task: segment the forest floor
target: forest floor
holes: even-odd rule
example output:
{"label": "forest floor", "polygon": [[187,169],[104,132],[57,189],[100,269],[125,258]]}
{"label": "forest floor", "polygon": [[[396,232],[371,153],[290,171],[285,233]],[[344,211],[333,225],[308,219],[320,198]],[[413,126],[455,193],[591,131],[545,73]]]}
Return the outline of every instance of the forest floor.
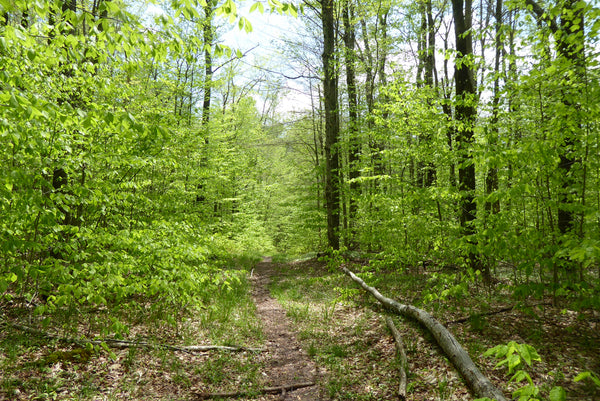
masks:
{"label": "forest floor", "polygon": [[[90,352],[78,345],[62,341],[58,337],[99,338],[115,312],[110,310],[72,311],[54,315],[50,326],[43,326],[27,306],[0,303],[0,389],[0,400],[197,400],[200,394],[241,391],[238,400],[274,401],[397,400],[399,368],[394,341],[384,321],[387,311],[342,273],[314,259],[288,263],[276,263],[266,259],[248,272],[249,280],[218,296],[196,311],[183,314],[176,327],[164,324],[140,305],[123,310],[119,318],[128,321],[126,339],[161,344],[198,345],[239,345],[264,349],[261,353],[247,350],[194,353],[155,348],[95,349]],[[511,382],[504,367],[495,367],[498,361],[482,354],[489,348],[512,341],[530,344],[540,353],[541,360],[524,366],[544,400],[554,385],[565,387],[568,400],[600,400],[600,389],[589,380],[574,383],[573,378],[582,371],[600,372],[600,320],[596,311],[551,306],[548,299],[514,298],[499,286],[493,292],[473,282],[462,292],[453,289],[454,273],[434,268],[424,269],[378,268],[377,273],[365,261],[347,265],[387,296],[428,310],[451,330],[486,376],[507,394],[527,384]],[[468,400],[474,398],[429,334],[416,323],[393,316],[402,335],[408,359],[408,400]],[[263,388],[308,383],[314,385],[270,395],[260,393]],[[51,338],[24,332],[14,325],[27,325],[55,336]],[[443,294],[442,288],[453,290],[445,296],[423,301],[430,294]],[[184,312],[166,309],[162,313],[179,314]]]}
{"label": "forest floor", "polygon": [[267,352],[261,357],[265,358],[264,365],[264,374],[271,386],[292,385],[296,383],[315,383],[313,385],[269,397],[263,399],[276,400],[318,401],[322,399],[322,395],[318,385],[319,372],[315,363],[309,356],[297,338],[296,333],[283,308],[270,294],[269,287],[272,277],[276,276],[277,272],[269,257],[267,258],[253,268],[251,280],[253,284],[252,296],[257,308],[257,314],[262,323]]}
{"label": "forest floor", "polygon": [[[363,260],[348,264],[348,269],[358,272],[364,271],[364,277],[385,295],[403,303],[414,304],[429,311],[453,333],[485,375],[507,395],[528,384],[527,379],[519,383],[510,380],[506,366],[496,367],[499,360],[483,355],[486,350],[509,341],[531,345],[540,355],[540,361],[533,361],[531,367],[524,362],[514,370],[522,369],[530,375],[533,387],[538,388],[540,399],[547,400],[552,387],[561,386],[566,390],[567,400],[600,401],[600,388],[588,380],[573,382],[574,377],[582,371],[600,372],[600,321],[598,311],[568,309],[566,300],[560,307],[552,306],[550,298],[536,299],[527,294],[515,299],[499,281],[492,290],[474,282],[465,287],[457,278],[455,270],[446,272],[437,267],[413,269],[381,268],[376,271]],[[398,400],[399,363],[393,339],[383,318],[390,313],[341,272],[313,259],[285,264],[273,264],[268,270],[277,272],[272,277],[271,292],[285,308],[302,345],[317,364],[323,399],[342,400]],[[402,334],[408,359],[407,400],[469,400],[474,398],[429,333],[415,322],[394,316],[397,327]],[[445,297],[441,296],[446,288],[450,290]],[[431,294],[428,303],[422,300]]]}

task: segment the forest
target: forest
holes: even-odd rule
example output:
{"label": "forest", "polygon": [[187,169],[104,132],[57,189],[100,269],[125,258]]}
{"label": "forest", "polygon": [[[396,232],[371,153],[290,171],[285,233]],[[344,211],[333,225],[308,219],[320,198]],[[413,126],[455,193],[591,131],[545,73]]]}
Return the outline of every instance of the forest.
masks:
{"label": "forest", "polygon": [[595,0],[249,0],[0,0],[0,400],[184,400],[207,399],[282,400],[600,400],[600,4]]}

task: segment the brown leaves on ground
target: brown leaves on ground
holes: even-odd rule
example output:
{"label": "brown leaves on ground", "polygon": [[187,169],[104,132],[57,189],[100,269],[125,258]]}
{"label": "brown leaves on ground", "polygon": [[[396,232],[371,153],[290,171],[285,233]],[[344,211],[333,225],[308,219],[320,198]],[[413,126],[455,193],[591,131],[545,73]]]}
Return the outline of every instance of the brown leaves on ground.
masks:
{"label": "brown leaves on ground", "polygon": [[[274,400],[280,396],[257,394],[261,387],[288,384],[314,378],[318,385],[314,389],[287,393],[285,400],[397,400],[398,368],[394,343],[382,317],[386,311],[340,272],[329,271],[323,263],[312,260],[287,264],[263,264],[259,283],[254,282],[254,301],[265,309],[257,314],[262,320],[264,338],[241,336],[248,342],[239,345],[272,347],[267,353],[229,352],[189,353],[155,349],[95,350],[87,358],[77,358],[77,346],[21,332],[7,325],[0,330],[0,400],[190,400],[197,393],[245,390],[257,396],[239,399]],[[600,390],[589,381],[574,383],[573,378],[582,371],[600,372],[600,320],[596,311],[576,311],[550,306],[547,300],[526,299],[514,300],[500,288],[491,292],[472,284],[468,296],[447,298],[417,305],[429,311],[440,321],[449,322],[448,327],[487,376],[508,394],[522,384],[510,382],[505,368],[495,368],[497,361],[482,354],[489,348],[512,341],[530,344],[539,352],[542,361],[524,367],[546,399],[551,387],[558,385],[565,387],[569,400],[600,400]],[[409,365],[408,400],[467,400],[473,398],[430,336],[417,324],[394,317],[404,340]],[[193,312],[178,327],[154,326],[151,320],[138,319],[130,328],[128,338],[172,344],[211,344],[210,330],[228,330],[218,321],[209,330]],[[417,303],[429,289],[429,272],[406,269],[401,273],[394,270],[377,272],[370,280],[387,297]],[[85,333],[88,338],[100,335],[98,325],[90,325],[83,315],[66,330],[70,333]],[[15,323],[28,324],[20,316],[32,316],[31,311],[5,308],[1,314]],[[58,334],[68,327],[63,323],[46,329]],[[500,313],[486,314],[509,306],[518,306]],[[274,301],[267,289],[279,300]]]}
{"label": "brown leaves on ground", "polygon": [[[512,341],[530,344],[539,352],[542,361],[522,368],[530,374],[545,400],[552,386],[563,386],[567,392],[568,399],[587,400],[600,400],[600,390],[590,382],[574,383],[573,378],[582,371],[600,372],[600,339],[599,320],[593,311],[576,311],[550,306],[549,300],[522,299],[514,300],[502,290],[488,292],[473,285],[468,297],[453,297],[418,306],[430,311],[439,320],[449,322],[468,317],[464,322],[447,325],[485,375],[508,395],[526,382],[511,383],[505,367],[495,368],[498,360],[482,355],[489,348]],[[296,319],[297,329],[303,333],[308,347],[313,347],[316,360],[328,368],[327,385],[332,399],[345,400],[396,400],[398,379],[394,343],[380,315],[386,313],[376,301],[361,292],[349,298],[341,294],[337,297],[348,302],[339,301],[334,313],[321,318],[321,324],[310,324],[301,319]],[[428,333],[415,323],[394,317],[405,341],[409,367],[408,400],[467,400],[473,397]],[[340,291],[339,287],[355,288],[354,284],[339,273],[328,270],[324,264],[313,260],[280,266],[283,281],[294,282],[284,287],[302,287],[310,295],[310,284],[323,282],[322,277],[329,277],[329,291]],[[401,275],[396,271],[375,273],[375,286],[386,296],[402,300],[420,300],[428,285],[428,272],[404,270]],[[337,356],[330,351],[336,343],[347,352]],[[485,315],[509,306],[518,306],[502,313]],[[318,311],[319,307],[306,295],[306,302],[311,303],[311,310]],[[288,310],[301,309],[293,300],[288,303]],[[307,275],[316,279],[312,281],[304,279]],[[328,290],[320,287],[319,292]]]}

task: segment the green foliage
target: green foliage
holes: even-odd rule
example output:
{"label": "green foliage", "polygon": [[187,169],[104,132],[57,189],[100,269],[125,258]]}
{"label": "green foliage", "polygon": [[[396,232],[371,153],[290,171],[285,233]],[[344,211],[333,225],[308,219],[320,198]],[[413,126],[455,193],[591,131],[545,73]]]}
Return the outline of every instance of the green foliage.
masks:
{"label": "green foliage", "polygon": [[430,285],[423,297],[423,302],[428,303],[446,300],[450,298],[455,298],[459,299],[462,297],[469,296],[471,288],[480,274],[478,270],[474,272],[472,269],[467,269],[466,274],[452,273],[432,273],[428,281]]}
{"label": "green foliage", "polygon": [[513,341],[512,341],[507,344],[494,347],[484,353],[484,356],[493,356],[497,359],[502,359],[497,363],[496,367],[498,367],[506,365],[509,374],[513,373],[515,369],[521,369],[524,361],[530,367],[533,361],[542,361],[536,350],[531,345],[525,344],[519,344]]}
{"label": "green foliage", "polygon": [[339,250],[329,249],[328,250],[325,255],[319,258],[319,261],[326,263],[328,268],[330,272],[334,272],[339,270],[344,263],[346,259],[347,250],[345,247],[341,247]]}
{"label": "green foliage", "polygon": [[[53,2],[39,2],[27,12],[35,24],[23,24],[20,18],[26,4],[17,2],[7,9],[8,23],[0,27],[1,51],[0,97],[4,104],[0,117],[0,303],[13,299],[38,305],[29,313],[47,322],[61,314],[107,307],[116,313],[102,329],[104,334],[124,335],[128,329],[119,311],[134,311],[147,304],[149,315],[176,328],[184,314],[209,303],[212,293],[234,291],[245,273],[237,270],[236,260],[247,267],[275,249],[263,218],[269,204],[260,204],[263,172],[268,169],[264,154],[255,145],[265,138],[254,101],[241,98],[236,107],[219,114],[201,136],[198,116],[193,112],[190,77],[175,73],[184,64],[197,74],[204,66],[196,58],[202,24],[187,21],[201,14],[200,2],[174,2],[174,16],[162,15],[153,29],[146,29],[146,21],[130,13],[124,3],[102,2],[107,14],[94,15],[85,2],[75,13],[58,10]],[[235,14],[234,4],[221,6],[221,12],[228,17]],[[241,18],[242,28],[250,30],[250,23]]]}
{"label": "green foliage", "polygon": [[575,383],[589,378],[597,387],[600,387],[600,378],[593,372],[589,371],[585,371],[580,373],[574,378]]}
{"label": "green foliage", "polygon": [[[491,356],[500,360],[495,367],[506,366],[508,375],[512,375],[510,382],[520,383],[526,380],[526,384],[513,392],[513,398],[523,401],[534,400],[542,400],[542,397],[539,386],[534,383],[530,375],[523,369],[527,366],[531,366],[534,361],[542,361],[535,348],[528,344],[521,344],[511,341],[505,345],[499,345],[492,348],[485,352],[483,356]],[[555,386],[550,390],[549,395],[550,401],[562,401],[566,400],[566,392],[561,386]]]}

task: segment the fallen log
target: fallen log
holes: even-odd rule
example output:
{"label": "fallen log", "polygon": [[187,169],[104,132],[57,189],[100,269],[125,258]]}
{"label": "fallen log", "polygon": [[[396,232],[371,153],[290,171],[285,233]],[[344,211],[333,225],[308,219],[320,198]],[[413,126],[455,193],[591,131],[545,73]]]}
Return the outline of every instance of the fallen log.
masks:
{"label": "fallen log", "polygon": [[373,295],[379,302],[403,316],[411,318],[417,321],[430,331],[437,343],[441,348],[465,381],[467,385],[477,397],[486,397],[500,401],[507,401],[503,393],[493,385],[489,379],[483,375],[473,362],[468,354],[449,331],[431,315],[425,311],[410,305],[402,304],[392,299],[385,297],[376,289],[368,285],[361,279],[345,267],[342,266],[342,270],[365,290]]}
{"label": "fallen log", "polygon": [[96,345],[106,344],[108,347],[117,349],[138,348],[151,348],[192,353],[193,352],[223,351],[242,352],[242,351],[257,352],[262,352],[266,349],[240,346],[201,345],[179,346],[164,344],[157,344],[141,341],[134,341],[111,339],[95,339],[97,340],[69,338],[62,337],[48,333],[26,326],[16,324],[4,321],[4,323],[16,329],[39,336],[52,339],[63,342],[81,345],[89,344]]}
{"label": "fallen log", "polygon": [[395,341],[396,347],[397,352],[400,360],[400,374],[399,387],[398,394],[400,401],[406,401],[407,379],[407,371],[408,367],[407,358],[404,348],[402,337],[392,320],[390,316],[386,316],[385,320],[387,325],[390,330]]}
{"label": "fallen log", "polygon": [[201,400],[213,398],[235,398],[244,397],[253,394],[285,394],[286,392],[306,387],[314,386],[316,384],[313,382],[303,382],[301,383],[297,383],[272,387],[267,387],[260,389],[252,391],[246,390],[248,391],[221,392],[209,393],[196,393],[195,395]]}

